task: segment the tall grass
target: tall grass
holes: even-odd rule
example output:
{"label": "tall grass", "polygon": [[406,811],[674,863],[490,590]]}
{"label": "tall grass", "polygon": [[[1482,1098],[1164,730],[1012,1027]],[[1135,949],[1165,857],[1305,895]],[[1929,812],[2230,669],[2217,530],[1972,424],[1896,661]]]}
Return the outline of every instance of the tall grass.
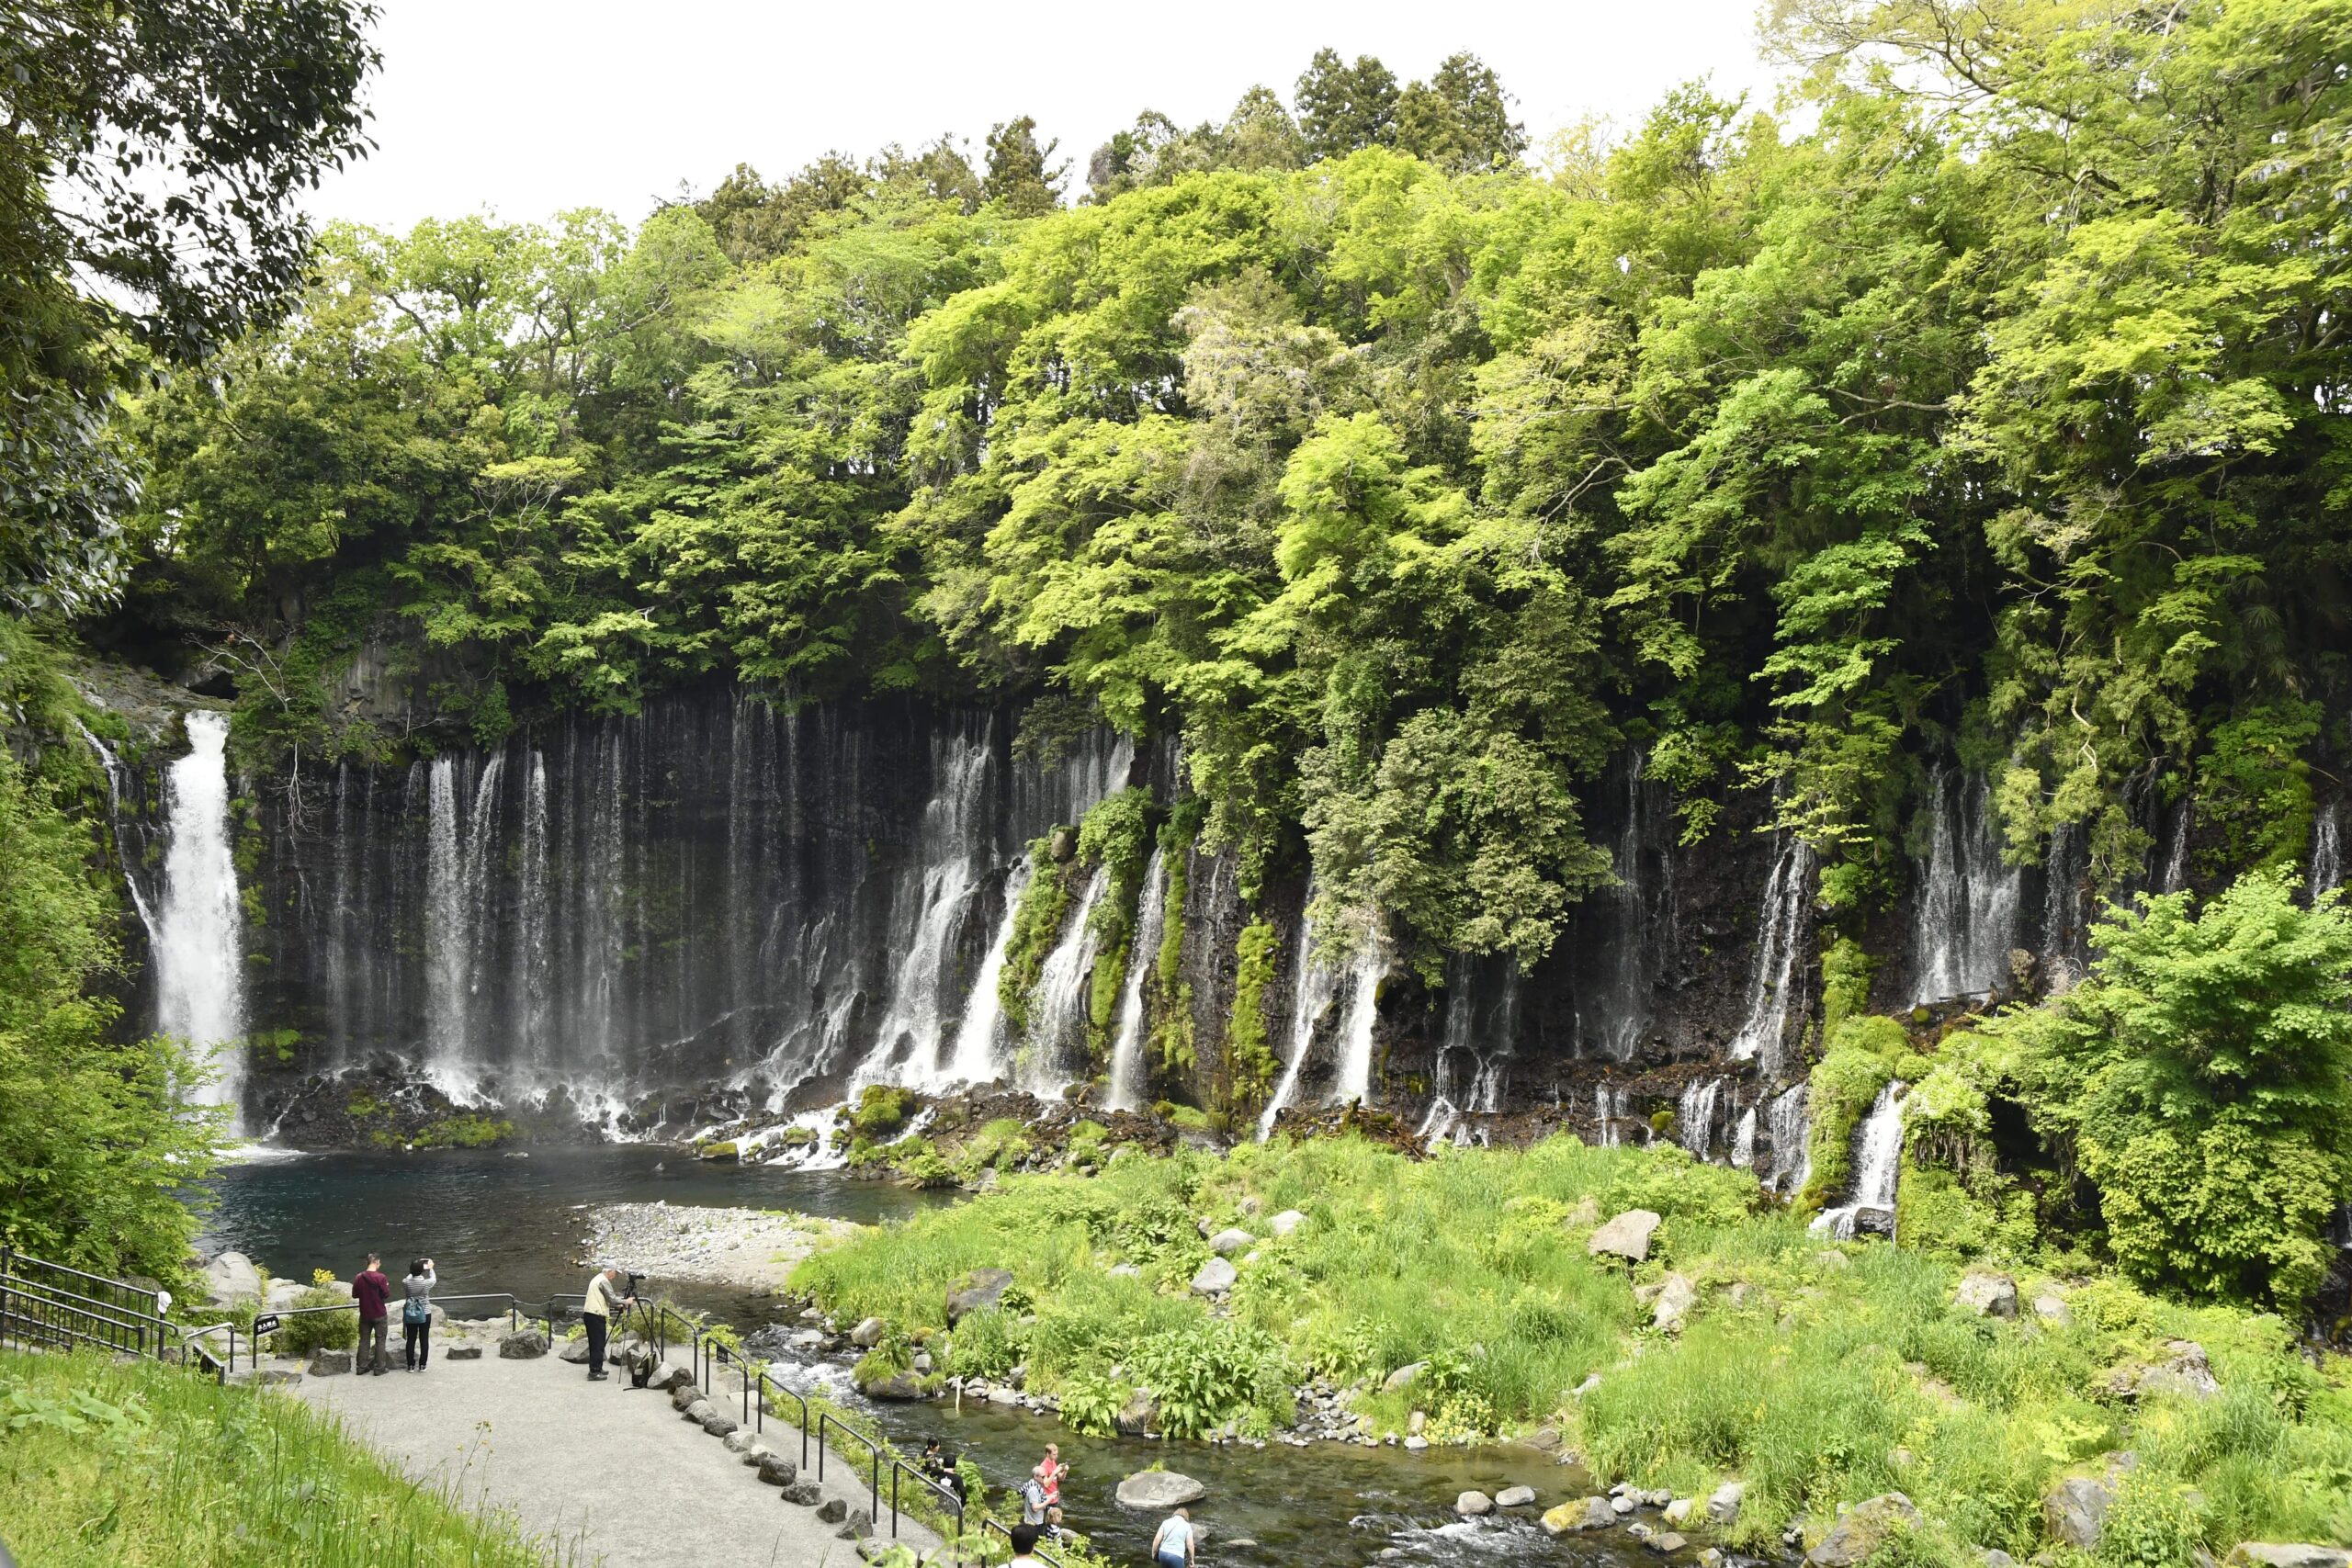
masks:
{"label": "tall grass", "polygon": [[445,1495],[400,1476],[343,1433],[338,1425],[294,1400],[254,1388],[220,1388],[191,1373],[149,1362],[120,1364],[85,1351],[73,1356],[0,1354],[0,1533],[20,1562],[46,1568],[531,1568],[582,1560],[576,1552],[526,1540],[509,1518],[475,1518]]}

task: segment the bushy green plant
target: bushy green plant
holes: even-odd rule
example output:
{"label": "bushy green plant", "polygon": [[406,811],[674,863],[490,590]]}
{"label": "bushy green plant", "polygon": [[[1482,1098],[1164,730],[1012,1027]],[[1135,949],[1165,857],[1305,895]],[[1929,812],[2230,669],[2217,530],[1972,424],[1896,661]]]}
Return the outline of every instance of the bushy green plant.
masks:
{"label": "bushy green plant", "polygon": [[1227,1033],[1227,1055],[1230,1097],[1235,1105],[1247,1108],[1261,1104],[1272,1086],[1277,1065],[1268,1038],[1264,1012],[1265,996],[1279,968],[1280,952],[1275,928],[1261,919],[1244,927],[1237,941],[1237,973],[1234,995]]}
{"label": "bushy green plant", "polygon": [[1062,1420],[1073,1430],[1084,1436],[1105,1437],[1115,1434],[1117,1416],[1126,1403],[1127,1392],[1119,1382],[1104,1374],[1080,1372],[1062,1379],[1057,1389]]}
{"label": "bushy green plant", "polygon": [[296,1298],[295,1306],[306,1309],[330,1309],[306,1311],[298,1315],[284,1315],[279,1328],[267,1343],[277,1353],[303,1357],[319,1348],[350,1349],[358,1344],[357,1316],[348,1289],[330,1281],[317,1283]]}
{"label": "bushy green plant", "polygon": [[512,1122],[471,1113],[464,1113],[434,1122],[419,1131],[411,1141],[417,1148],[473,1148],[492,1146],[513,1137],[515,1130]]}
{"label": "bushy green plant", "polygon": [[914,1096],[910,1090],[886,1085],[875,1084],[865,1086],[850,1115],[850,1124],[858,1136],[878,1142],[886,1140],[904,1127],[914,1104]]}
{"label": "bushy green plant", "polygon": [[1074,867],[1057,863],[1053,857],[1054,832],[1032,840],[1026,852],[1032,873],[1016,906],[999,983],[999,1001],[1013,1038],[1019,1039],[1026,1032],[1031,1001],[1046,959],[1058,938],[1070,897],[1069,879]]}
{"label": "bushy green plant", "polygon": [[1022,1359],[1018,1320],[998,1308],[990,1307],[965,1314],[950,1332],[950,1359],[947,1370],[963,1377],[996,1378],[1007,1372]]}
{"label": "bushy green plant", "polygon": [[1159,1406],[1159,1425],[1163,1433],[1179,1438],[1204,1437],[1227,1422],[1262,1416],[1287,1424],[1292,1415],[1287,1406],[1292,1370],[1281,1341],[1264,1331],[1217,1319],[1200,1330],[1155,1334],[1137,1342],[1128,1353],[1127,1373],[1137,1384],[1149,1389]]}

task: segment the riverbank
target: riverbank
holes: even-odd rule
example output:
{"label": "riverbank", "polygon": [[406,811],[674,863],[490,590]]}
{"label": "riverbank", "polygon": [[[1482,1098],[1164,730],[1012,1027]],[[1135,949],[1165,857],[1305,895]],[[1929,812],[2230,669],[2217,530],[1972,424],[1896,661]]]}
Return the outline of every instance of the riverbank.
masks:
{"label": "riverbank", "polygon": [[783,1290],[795,1268],[819,1247],[849,1237],[858,1228],[843,1221],[776,1211],[667,1203],[660,1201],[607,1203],[588,1210],[582,1256],[584,1264],[606,1263],[661,1280],[743,1286],[767,1291]]}

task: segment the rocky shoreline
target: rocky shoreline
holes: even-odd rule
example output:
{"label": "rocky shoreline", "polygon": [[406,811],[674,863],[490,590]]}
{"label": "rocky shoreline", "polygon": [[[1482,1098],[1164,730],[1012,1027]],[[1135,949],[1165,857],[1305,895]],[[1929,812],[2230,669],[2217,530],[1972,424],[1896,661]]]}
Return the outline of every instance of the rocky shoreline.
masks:
{"label": "rocky shoreline", "polygon": [[659,1201],[649,1203],[610,1203],[587,1211],[582,1258],[588,1264],[605,1263],[657,1280],[746,1286],[770,1291],[783,1290],[795,1266],[820,1247],[856,1228],[845,1222],[779,1211],[673,1205]]}

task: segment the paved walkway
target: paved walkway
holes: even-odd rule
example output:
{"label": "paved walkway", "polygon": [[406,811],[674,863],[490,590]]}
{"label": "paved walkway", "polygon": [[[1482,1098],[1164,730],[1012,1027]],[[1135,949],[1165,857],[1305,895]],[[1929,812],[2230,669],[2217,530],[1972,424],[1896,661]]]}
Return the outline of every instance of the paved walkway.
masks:
{"label": "paved walkway", "polygon": [[[426,1373],[300,1378],[300,1396],[342,1416],[350,1431],[415,1478],[447,1488],[477,1512],[509,1512],[524,1529],[554,1544],[560,1563],[628,1568],[843,1568],[861,1562],[854,1545],[816,1520],[814,1508],[788,1504],[718,1439],[682,1419],[661,1392],[631,1390],[625,1374],[591,1384],[582,1369],[548,1356],[528,1360],[499,1360],[493,1337],[479,1361],[447,1361],[436,1351]],[[852,1487],[851,1465],[829,1459],[824,1491],[860,1510],[868,1505],[865,1487]],[[797,1426],[771,1421],[766,1440],[776,1451],[797,1461]],[[899,1539],[924,1553],[938,1543],[935,1535],[903,1518]]]}

